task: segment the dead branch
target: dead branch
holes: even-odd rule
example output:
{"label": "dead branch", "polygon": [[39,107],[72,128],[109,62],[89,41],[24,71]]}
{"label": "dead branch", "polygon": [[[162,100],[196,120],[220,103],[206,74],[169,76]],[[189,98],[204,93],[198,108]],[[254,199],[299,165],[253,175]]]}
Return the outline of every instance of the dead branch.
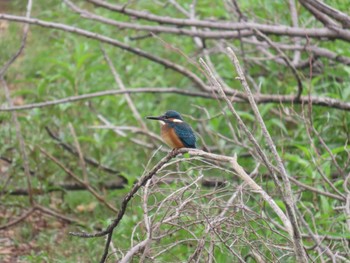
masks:
{"label": "dead branch", "polygon": [[108,237],[105,247],[105,250],[100,262],[105,262],[108,252],[109,245],[111,241],[111,237],[114,230],[122,219],[126,211],[127,206],[129,202],[140,188],[156,174],[160,171],[165,164],[177,155],[181,153],[188,153],[192,156],[199,156],[203,158],[217,161],[222,162],[226,162],[230,163],[237,174],[249,187],[261,195],[262,198],[266,201],[281,220],[286,228],[290,236],[293,237],[293,229],[291,224],[289,220],[282,210],[278,207],[273,199],[251,178],[237,162],[236,157],[231,157],[222,155],[218,155],[205,152],[200,150],[190,149],[183,148],[176,151],[171,152],[166,156],[144,176],[136,183],[130,191],[124,198],[117,216],[109,226],[105,230],[91,234],[87,233],[71,232],[71,235],[80,237],[87,238],[99,237],[107,235]]}
{"label": "dead branch", "polygon": [[[126,178],[119,173],[121,172],[111,168],[104,165],[89,157],[84,156],[84,161],[94,167],[101,169],[106,172],[110,173],[116,176],[121,179],[122,184],[127,184],[128,182],[127,178]],[[77,152],[72,146],[67,143],[63,142],[58,136],[58,135],[53,132],[47,125],[45,129],[51,138],[56,141],[62,148],[77,157],[78,157],[78,153]]]}
{"label": "dead branch", "polygon": [[[33,196],[38,195],[44,195],[51,192],[62,191],[78,191],[87,190],[86,186],[83,185],[78,183],[62,183],[57,185],[49,184],[47,187],[47,189],[33,188],[32,191]],[[98,189],[103,190],[109,190],[124,189],[125,187],[125,183],[124,181],[116,180],[112,180],[114,181],[110,181],[98,185]],[[1,195],[8,195],[27,196],[28,194],[28,190],[23,188],[16,188],[12,190],[3,191],[2,190]]]}
{"label": "dead branch", "polygon": [[[19,143],[19,150],[23,163],[26,179],[29,196],[29,201],[32,207],[34,205],[34,200],[32,194],[32,190],[30,174],[29,160],[24,140],[21,129],[20,123],[15,112],[12,112],[12,118],[15,128],[16,136]],[[11,96],[7,83],[5,79],[5,75],[8,69],[22,53],[25,47],[29,30],[29,24],[24,24],[23,32],[20,46],[16,53],[10,58],[0,70],[0,80],[5,92],[6,99],[9,107],[13,107],[13,102]],[[32,0],[28,0],[27,4],[26,13],[26,19],[30,19],[32,8]]]}
{"label": "dead branch", "polygon": [[[222,95],[214,95],[210,92],[198,92],[185,90],[174,88],[132,88],[134,89],[116,90],[108,90],[92,93],[68,97],[61,99],[30,104],[18,106],[6,107],[0,107],[0,112],[5,112],[25,110],[30,109],[47,107],[60,104],[68,103],[100,97],[104,96],[120,94],[155,93],[172,93],[187,96],[199,97],[209,99],[217,99],[223,100]],[[343,110],[350,111],[350,103],[331,98],[316,96],[301,96],[299,100],[295,101],[295,95],[281,95],[259,94],[253,94],[255,100],[257,104],[274,103],[280,104],[287,103],[291,103],[305,105],[311,100],[312,104],[315,106],[321,106]],[[231,100],[238,103],[247,103],[248,101],[247,97],[240,91],[232,89],[231,91],[224,90],[227,96],[234,96]]]}
{"label": "dead branch", "polygon": [[100,41],[101,43],[105,43],[122,49],[132,53],[136,55],[150,60],[154,62],[162,65],[167,68],[171,69],[187,77],[193,81],[200,89],[204,90],[208,89],[205,84],[197,75],[183,67],[166,59],[164,59],[150,53],[148,53],[138,48],[134,48],[115,39],[93,32],[75,27],[59,23],[45,21],[43,20],[18,16],[4,14],[0,14],[0,19],[28,24],[38,25],[38,26],[56,29],[75,34]]}
{"label": "dead branch", "polygon": [[284,201],[293,230],[294,249],[298,262],[308,262],[307,258],[302,242],[300,231],[298,224],[296,213],[296,208],[295,203],[292,192],[290,182],[288,175],[281,158],[276,149],[275,143],[273,141],[270,134],[267,129],[264,121],[262,118],[256,103],[246,80],[243,72],[240,66],[237,58],[232,49],[228,48],[228,53],[237,71],[240,80],[248,96],[249,101],[258,122],[261,128],[268,145],[272,153],[277,164],[278,169],[283,181],[283,188],[281,188]]}
{"label": "dead branch", "polygon": [[119,211],[116,208],[106,201],[104,197],[99,194],[89,183],[81,179],[74,173],[70,170],[62,163],[56,158],[50,154],[42,148],[38,146],[39,149],[42,153],[56,164],[66,173],[73,179],[78,183],[85,186],[88,191],[100,202],[106,206],[108,208],[114,212],[115,212]]}
{"label": "dead branch", "polygon": [[[182,26],[188,26],[203,27],[211,29],[230,30],[240,30],[241,34],[243,30],[249,30],[245,34],[253,35],[254,34],[251,30],[256,29],[266,34],[283,35],[293,37],[300,36],[298,37],[303,37],[307,36],[313,38],[320,38],[324,37],[331,38],[339,38],[350,42],[350,31],[346,30],[335,31],[327,28],[302,28],[285,26],[261,24],[252,22],[239,22],[239,23],[223,21],[210,21],[191,19],[181,19],[155,15],[147,12],[134,10],[121,5],[112,4],[98,0],[87,0],[97,6],[138,18],[156,22],[163,24]],[[236,36],[237,32],[230,32],[220,36],[222,37],[214,36],[220,38],[230,38]],[[190,36],[195,36],[192,31]],[[201,37],[207,37],[206,35]]]}

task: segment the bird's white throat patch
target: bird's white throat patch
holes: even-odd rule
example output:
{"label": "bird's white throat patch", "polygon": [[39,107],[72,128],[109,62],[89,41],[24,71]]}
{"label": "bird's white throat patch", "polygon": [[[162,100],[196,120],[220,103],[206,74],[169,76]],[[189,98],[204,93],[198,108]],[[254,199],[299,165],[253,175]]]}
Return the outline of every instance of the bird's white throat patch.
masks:
{"label": "bird's white throat patch", "polygon": [[[170,120],[171,122],[178,123],[182,123],[183,121],[179,119],[175,119],[173,118],[171,119],[167,119]],[[164,125],[167,123],[162,120],[160,120],[158,121],[162,124],[160,125]]]}

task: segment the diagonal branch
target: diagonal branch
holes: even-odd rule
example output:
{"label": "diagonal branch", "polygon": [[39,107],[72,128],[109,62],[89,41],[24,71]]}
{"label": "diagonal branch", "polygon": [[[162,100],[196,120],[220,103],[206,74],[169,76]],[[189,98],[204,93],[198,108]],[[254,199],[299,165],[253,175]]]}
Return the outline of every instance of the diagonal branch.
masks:
{"label": "diagonal branch", "polygon": [[320,0],[299,0],[302,4],[306,3],[322,13],[323,13],[329,16],[338,21],[342,24],[344,28],[350,28],[350,16],[338,10],[331,7],[324,3],[319,1]]}
{"label": "diagonal branch", "polygon": [[234,65],[236,69],[243,87],[247,94],[252,109],[260,126],[264,136],[277,164],[278,169],[283,181],[283,190],[282,192],[284,201],[293,230],[292,238],[293,238],[294,249],[298,262],[307,262],[307,257],[303,245],[300,231],[297,220],[296,209],[291,187],[290,181],[288,175],[281,158],[278,153],[275,145],[268,131],[259,111],[256,103],[244,75],[237,58],[232,49],[228,48],[228,54]]}
{"label": "diagonal branch", "polygon": [[[127,178],[126,178],[122,175],[121,175],[120,171],[114,169],[106,166],[93,159],[89,157],[84,156],[84,161],[92,166],[100,169],[111,174],[116,175],[120,178],[121,182],[121,184],[127,184],[128,182]],[[62,147],[63,149],[76,156],[78,156],[78,152],[72,146],[65,142],[47,126],[46,125],[45,129],[50,137],[58,143],[58,145]]]}
{"label": "diagonal branch", "polygon": [[[12,112],[12,118],[15,128],[16,136],[19,143],[19,149],[22,160],[26,178],[28,191],[29,195],[29,201],[32,206],[34,205],[34,200],[32,194],[32,187],[31,183],[29,161],[27,151],[26,151],[24,139],[21,130],[21,126],[18,120],[16,112]],[[5,64],[0,70],[0,80],[5,92],[5,96],[9,107],[13,107],[13,103],[10,92],[9,88],[5,79],[5,75],[8,69],[22,53],[25,47],[29,30],[29,24],[25,24],[23,30],[22,38],[20,47],[17,51]],[[31,12],[32,8],[32,0],[28,0],[27,4],[26,19],[30,19]]]}
{"label": "diagonal branch", "polygon": [[[303,37],[307,36],[311,38],[320,38],[325,37],[342,39],[346,41],[350,41],[350,31],[341,29],[336,31],[328,28],[303,28],[286,26],[263,24],[252,22],[239,22],[215,21],[191,19],[186,19],[174,18],[166,16],[160,16],[147,12],[130,9],[127,8],[123,5],[112,4],[104,1],[96,0],[87,0],[97,6],[98,6],[130,16],[160,23],[181,26],[192,26],[223,30],[251,30],[256,29],[266,34],[283,35],[291,37]],[[241,31],[242,36],[249,33],[244,33]],[[226,35],[226,37],[231,37],[230,35]]]}
{"label": "diagonal branch", "polygon": [[285,226],[290,235],[294,234],[289,220],[283,212],[271,197],[251,178],[237,162],[237,158],[228,156],[213,154],[205,152],[201,150],[184,148],[176,151],[171,151],[146,174],[138,181],[123,199],[120,209],[116,217],[110,225],[105,230],[97,232],[91,234],[83,232],[71,232],[70,235],[86,238],[91,238],[104,236],[108,235],[107,241],[105,246],[105,250],[100,262],[105,262],[108,254],[108,249],[114,229],[117,227],[124,216],[128,204],[141,187],[143,186],[154,176],[173,158],[179,154],[186,153],[188,152],[191,156],[196,156],[221,162],[226,162],[230,163],[241,179],[253,190],[260,194],[262,198],[266,201],[281,220]]}
{"label": "diagonal branch", "polygon": [[1,19],[28,24],[38,25],[38,26],[56,29],[93,39],[98,40],[103,43],[106,43],[110,45],[115,46],[122,49],[149,60],[162,65],[167,68],[169,68],[185,76],[195,83],[199,88],[203,90],[207,90],[205,83],[195,74],[188,70],[184,67],[168,60],[154,55],[146,52],[138,48],[135,48],[121,42],[112,38],[93,32],[79,28],[59,23],[45,21],[43,20],[5,14],[0,14],[0,19]]}
{"label": "diagonal branch", "polygon": [[85,187],[99,202],[103,204],[109,209],[114,212],[117,212],[118,210],[108,202],[106,201],[104,197],[99,194],[90,184],[81,179],[75,174],[56,158],[39,146],[38,145],[39,150],[47,157],[63,170],[68,175],[77,182]]}

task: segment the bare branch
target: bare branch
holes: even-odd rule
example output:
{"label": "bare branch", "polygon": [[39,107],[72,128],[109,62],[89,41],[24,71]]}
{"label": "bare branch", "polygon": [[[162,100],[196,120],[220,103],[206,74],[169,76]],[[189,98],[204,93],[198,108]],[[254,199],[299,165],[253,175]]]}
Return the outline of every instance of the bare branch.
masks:
{"label": "bare branch", "polygon": [[[119,173],[121,172],[116,170],[109,167],[108,167],[89,157],[84,156],[84,161],[88,164],[92,165],[94,167],[101,169],[106,172],[110,173],[114,175],[117,175],[121,182],[121,184],[127,184],[128,180],[123,176]],[[78,153],[74,148],[74,147],[66,143],[60,139],[58,135],[57,135],[47,126],[46,125],[45,129],[51,138],[57,142],[59,146],[60,146],[65,150],[74,155],[78,157]]]}
{"label": "bare branch", "polygon": [[[3,77],[8,69],[21,54],[23,52],[26,43],[29,30],[29,25],[30,24],[26,23],[23,28],[23,33],[20,47],[17,51],[5,64],[0,70],[0,76]],[[28,0],[27,5],[26,18],[30,19],[32,6],[32,0]]]}
{"label": "bare branch", "polygon": [[301,82],[301,77],[293,64],[289,59],[287,55],[283,52],[276,46],[273,43],[269,38],[262,33],[256,30],[255,32],[261,37],[279,53],[286,64],[291,70],[297,81],[298,87],[298,91],[296,95],[295,96],[295,101],[299,100],[301,96],[303,89],[302,80]]}
{"label": "bare branch", "polygon": [[302,4],[306,3],[323,13],[327,15],[340,22],[344,27],[345,28],[350,28],[350,16],[342,12],[331,7],[324,3],[319,1],[320,0],[299,0]]}
{"label": "bare branch", "polygon": [[43,27],[52,28],[79,35],[92,39],[99,40],[100,42],[109,44],[130,52],[138,56],[145,58],[162,65],[175,71],[187,77],[193,81],[200,89],[206,90],[207,88],[201,79],[195,74],[183,67],[170,61],[146,52],[138,48],[134,48],[119,41],[109,37],[96,33],[90,31],[67,25],[58,23],[45,21],[43,20],[11,15],[4,14],[0,14],[0,19],[3,19],[11,21],[24,23],[29,24],[37,25]]}
{"label": "bare branch", "polygon": [[[22,160],[26,178],[27,185],[29,196],[29,201],[32,206],[34,205],[34,200],[32,194],[32,187],[31,183],[30,172],[29,161],[23,136],[21,130],[21,126],[18,120],[16,112],[12,112],[12,119],[15,127],[16,135],[17,139],[19,143],[19,149]],[[5,92],[6,99],[9,107],[13,107],[13,103],[10,92],[4,77],[8,69],[22,53],[25,47],[29,30],[29,24],[25,24],[23,30],[22,38],[20,47],[17,51],[5,64],[0,70],[0,80]],[[27,5],[26,15],[26,19],[30,19],[31,12],[32,8],[32,0],[28,0]]]}
{"label": "bare branch", "polygon": [[298,262],[307,262],[307,257],[303,246],[300,232],[295,211],[296,209],[294,200],[288,175],[281,158],[278,153],[275,145],[268,131],[259,111],[256,103],[243,73],[240,67],[239,62],[237,58],[232,49],[228,48],[228,53],[231,59],[235,66],[241,82],[248,96],[249,101],[253,111],[260,126],[269,147],[273,155],[283,181],[283,189],[282,193],[288,214],[293,229],[293,233],[292,237],[294,241],[294,251],[296,255]]}
{"label": "bare branch", "polygon": [[76,134],[75,130],[72,124],[70,123],[69,122],[68,126],[70,130],[71,134],[73,138],[75,147],[79,157],[79,163],[81,167],[83,175],[84,180],[87,185],[89,183],[86,167],[86,165],[83,153],[82,153],[80,145],[77,137]]}
{"label": "bare branch", "polygon": [[[209,99],[223,99],[222,95],[214,95],[210,92],[197,92],[174,88],[132,88],[134,89],[118,90],[108,90],[63,98],[55,100],[24,105],[8,107],[1,107],[0,112],[4,112],[24,110],[36,108],[41,108],[59,104],[70,103],[77,101],[95,98],[104,96],[120,94],[155,93],[173,93],[185,96],[191,96]],[[311,96],[301,96],[299,100],[295,101],[295,95],[266,95],[257,93],[253,95],[257,104],[274,103],[283,104],[281,103],[307,104],[310,100],[315,107],[315,105],[339,109],[341,110],[350,111],[350,103],[327,97]],[[225,90],[226,96],[235,96],[230,101],[239,103],[248,102],[246,95],[236,90]]]}
{"label": "bare branch", "polygon": [[[139,123],[144,130],[147,131],[148,131],[147,125],[146,125],[144,121],[128,93],[125,93],[124,96],[129,106],[129,107],[133,114],[135,118]],[[120,90],[126,90],[125,86],[115,68],[112,62],[107,53],[103,47],[101,47],[103,53],[105,58],[109,66],[116,83],[118,86]]]}
{"label": "bare branch", "polygon": [[57,159],[42,148],[40,147],[38,147],[41,152],[56,164],[66,173],[70,176],[77,182],[85,186],[88,191],[100,202],[106,206],[108,208],[114,212],[118,212],[118,210],[113,206],[105,200],[105,198],[95,191],[90,185],[90,184],[81,179],[70,170],[62,163]]}
{"label": "bare branch", "polygon": [[[289,0],[289,7],[291,16],[292,24],[293,27],[299,27],[298,19],[298,15],[296,5],[295,0]],[[295,51],[292,63],[294,65],[298,64],[300,59],[300,55],[301,55],[299,51]],[[293,39],[295,44],[297,45],[300,44],[300,38],[297,38],[297,37]]]}
{"label": "bare branch", "polygon": [[33,213],[35,212],[36,208],[35,206],[34,206],[29,209],[29,210],[25,212],[20,216],[14,220],[3,225],[0,225],[0,230],[4,230],[5,229],[13,226],[23,221],[29,216]]}
{"label": "bare branch", "polygon": [[335,28],[338,27],[338,24],[336,23],[331,19],[324,13],[318,9],[316,8],[311,4],[307,1],[301,0],[299,2],[311,13],[313,14],[316,19],[317,19],[327,27],[331,28]]}
{"label": "bare branch", "polygon": [[[87,0],[90,2],[98,6],[106,8],[110,10],[118,12],[135,17],[161,23],[162,24],[168,24],[182,26],[191,26],[230,30],[240,30],[242,36],[253,35],[253,31],[248,31],[255,29],[267,34],[284,35],[292,37],[298,36],[303,37],[307,36],[313,38],[320,38],[325,37],[342,39],[346,41],[350,41],[350,31],[346,30],[335,31],[327,28],[296,28],[287,26],[271,25],[262,24],[251,22],[238,22],[238,23],[222,21],[212,21],[189,19],[181,19],[155,15],[147,12],[132,10],[120,5],[116,5],[98,0]],[[237,32],[229,32],[218,38],[230,38],[237,35]],[[244,30],[249,30],[246,32],[242,31]],[[192,35],[193,37],[193,32],[190,31]]]}

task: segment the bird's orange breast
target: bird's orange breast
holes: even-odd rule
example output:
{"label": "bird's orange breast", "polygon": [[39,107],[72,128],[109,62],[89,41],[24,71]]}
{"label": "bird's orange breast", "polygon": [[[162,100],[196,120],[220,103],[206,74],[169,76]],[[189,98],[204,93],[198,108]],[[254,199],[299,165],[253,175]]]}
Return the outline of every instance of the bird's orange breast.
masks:
{"label": "bird's orange breast", "polygon": [[167,145],[168,145],[172,148],[181,148],[185,147],[181,140],[179,139],[174,130],[174,129],[165,124],[166,125],[162,125],[161,132],[161,136]]}

